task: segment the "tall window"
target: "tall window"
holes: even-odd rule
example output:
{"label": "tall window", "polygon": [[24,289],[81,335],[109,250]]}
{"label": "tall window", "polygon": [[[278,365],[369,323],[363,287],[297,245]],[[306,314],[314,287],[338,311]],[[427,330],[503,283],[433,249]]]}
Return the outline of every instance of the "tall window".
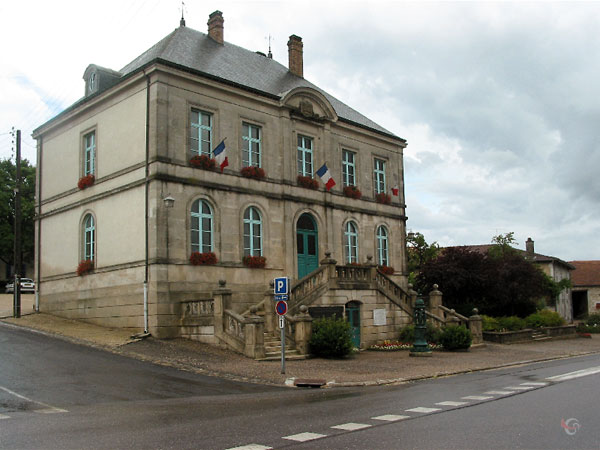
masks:
{"label": "tall window", "polygon": [[92,214],[88,214],[84,217],[83,224],[83,260],[94,260],[95,256],[95,223],[94,218]]}
{"label": "tall window", "polygon": [[312,153],[313,151],[313,142],[312,138],[307,137],[298,135],[297,159],[298,167],[298,175],[312,177],[313,173]]}
{"label": "tall window", "polygon": [[191,113],[190,125],[191,135],[190,139],[191,151],[194,154],[210,156],[212,151],[212,114],[197,110],[192,110]]}
{"label": "tall window", "polygon": [[358,263],[358,236],[357,227],[354,222],[349,221],[346,225],[345,234],[345,243],[346,257],[347,263]]}
{"label": "tall window", "polygon": [[193,202],[191,209],[191,240],[192,252],[197,252],[204,253],[213,251],[213,213],[209,204],[203,200],[197,200]]}
{"label": "tall window", "polygon": [[259,211],[255,207],[250,207],[245,210],[243,222],[244,232],[244,256],[262,256],[262,219]]}
{"label": "tall window", "polygon": [[374,185],[376,194],[382,193],[386,193],[386,186],[385,165],[385,161],[380,159],[374,159]]}
{"label": "tall window", "polygon": [[243,143],[242,158],[244,167],[254,166],[261,167],[261,127],[256,126],[245,123],[243,123],[242,138]]}
{"label": "tall window", "polygon": [[95,174],[95,156],[96,150],[95,135],[95,131],[93,131],[84,135],[84,171],[83,175],[86,176]]}
{"label": "tall window", "polygon": [[388,232],[386,226],[378,226],[376,235],[377,243],[377,248],[378,264],[382,266],[389,266],[389,259]]}
{"label": "tall window", "polygon": [[355,153],[348,150],[343,150],[343,159],[342,163],[343,177],[343,186],[355,186],[356,184],[355,174],[356,170],[355,163]]}

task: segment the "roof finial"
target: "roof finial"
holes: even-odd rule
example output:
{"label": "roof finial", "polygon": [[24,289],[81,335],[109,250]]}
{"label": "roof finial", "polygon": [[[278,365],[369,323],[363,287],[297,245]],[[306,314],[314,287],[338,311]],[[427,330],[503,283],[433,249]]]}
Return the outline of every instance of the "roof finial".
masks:
{"label": "roof finial", "polygon": [[184,17],[184,11],[185,5],[183,1],[181,3],[181,15],[180,26],[184,26],[186,25]]}
{"label": "roof finial", "polygon": [[271,49],[271,43],[272,37],[269,33],[268,38],[268,58],[272,59],[273,57]]}

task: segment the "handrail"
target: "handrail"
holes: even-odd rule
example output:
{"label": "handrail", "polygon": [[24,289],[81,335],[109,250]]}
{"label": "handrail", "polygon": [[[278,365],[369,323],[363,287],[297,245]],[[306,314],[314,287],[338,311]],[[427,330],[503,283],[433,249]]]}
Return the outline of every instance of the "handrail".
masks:
{"label": "handrail", "polygon": [[437,307],[446,313],[456,317],[462,321],[467,322],[468,324],[469,320],[466,316],[464,316],[458,313],[454,310],[446,307],[442,305],[440,305]]}
{"label": "handrail", "polygon": [[379,290],[393,302],[412,317],[413,309],[409,295],[397,284],[387,276],[378,270],[377,269],[376,278],[376,283]]}

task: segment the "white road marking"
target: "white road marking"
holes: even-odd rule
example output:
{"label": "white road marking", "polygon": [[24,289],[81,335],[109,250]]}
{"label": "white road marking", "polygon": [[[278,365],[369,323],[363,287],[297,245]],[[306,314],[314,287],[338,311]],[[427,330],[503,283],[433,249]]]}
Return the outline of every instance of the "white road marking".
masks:
{"label": "white road marking", "polygon": [[479,400],[479,401],[492,399],[494,397],[488,396],[464,396],[466,397],[462,397],[462,399],[469,400]]}
{"label": "white road marking", "polygon": [[593,368],[584,369],[564,374],[546,378],[546,380],[553,381],[564,381],[568,380],[582,377],[595,374],[600,373],[600,367],[591,367]]}
{"label": "white road marking", "polygon": [[0,414],[0,420],[4,419],[8,419],[11,417],[9,416]]}
{"label": "white road marking", "polygon": [[529,390],[535,388],[532,386],[508,386],[510,387],[506,387],[503,389],[511,390],[515,390],[520,391]]}
{"label": "white road marking", "polygon": [[508,395],[513,394],[516,392],[512,391],[494,390],[493,391],[489,391],[484,393],[484,394],[491,395]]}
{"label": "white road marking", "polygon": [[350,431],[354,431],[370,427],[373,426],[368,424],[354,423],[348,423],[344,424],[333,426],[330,428]]}
{"label": "white road marking", "polygon": [[272,450],[272,447],[269,447],[258,444],[247,444],[249,445],[242,446],[226,449],[227,450]]}
{"label": "white road marking", "polygon": [[0,390],[2,390],[20,399],[43,406],[44,408],[35,412],[41,412],[48,413],[50,409],[52,413],[57,413],[68,412],[68,411],[58,408],[52,406],[38,401],[33,400],[9,389],[4,387],[0,386]]}
{"label": "white road marking", "polygon": [[412,412],[421,413],[425,414],[434,412],[441,411],[441,409],[437,408],[432,408],[420,407],[416,407],[418,408],[414,408],[406,410],[406,412]]}
{"label": "white road marking", "polygon": [[521,385],[526,386],[531,386],[536,387],[547,386],[548,384],[549,383],[541,382],[524,382],[526,383],[521,383]]}
{"label": "white road marking", "polygon": [[65,413],[69,411],[66,410],[57,408],[51,407],[53,408],[35,410],[32,412],[44,414]]}
{"label": "white road marking", "polygon": [[458,406],[462,406],[468,404],[468,402],[463,402],[449,401],[446,401],[442,402],[436,403],[436,405],[443,406],[453,406],[457,407]]}
{"label": "white road marking", "polygon": [[402,420],[410,418],[410,416],[400,415],[381,415],[383,416],[372,417],[371,420],[391,421],[395,421]]}
{"label": "white road marking", "polygon": [[293,435],[283,437],[283,439],[291,440],[300,442],[304,442],[326,437],[327,435],[309,432],[303,432],[305,433],[301,433]]}

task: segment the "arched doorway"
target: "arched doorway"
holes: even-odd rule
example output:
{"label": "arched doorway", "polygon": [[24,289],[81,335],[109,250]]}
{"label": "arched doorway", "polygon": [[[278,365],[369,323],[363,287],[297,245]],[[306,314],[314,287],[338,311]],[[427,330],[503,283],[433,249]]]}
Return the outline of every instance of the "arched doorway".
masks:
{"label": "arched doorway", "polygon": [[299,218],[296,226],[297,232],[297,245],[298,279],[302,278],[318,268],[318,230],[316,222],[310,214],[304,213]]}
{"label": "arched doorway", "polygon": [[360,348],[361,339],[360,326],[360,302],[354,301],[350,301],[345,306],[345,310],[346,318],[350,325],[352,333],[352,339],[353,343],[356,348]]}

